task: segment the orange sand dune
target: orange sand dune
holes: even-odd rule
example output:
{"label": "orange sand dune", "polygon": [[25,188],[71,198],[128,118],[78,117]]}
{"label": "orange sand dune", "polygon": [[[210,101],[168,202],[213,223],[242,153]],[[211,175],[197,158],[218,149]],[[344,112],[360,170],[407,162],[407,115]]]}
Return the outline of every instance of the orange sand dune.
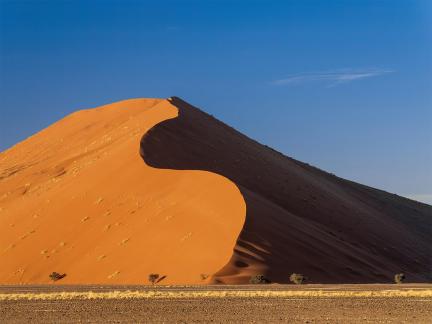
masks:
{"label": "orange sand dune", "polygon": [[178,98],[170,100],[179,110],[179,117],[158,124],[148,132],[141,142],[141,148],[145,161],[154,167],[183,170],[194,169],[206,170],[223,175],[237,184],[245,198],[247,209],[246,221],[237,242],[233,256],[228,264],[214,276],[214,282],[235,283],[247,283],[251,275],[263,273],[273,282],[288,283],[290,273],[299,272],[308,276],[311,282],[334,283],[366,283],[391,281],[395,273],[404,272],[409,281],[428,281],[432,279],[432,207],[424,204],[345,180],[288,157],[254,141]]}
{"label": "orange sand dune", "polygon": [[389,282],[395,273],[404,272],[409,281],[431,281],[432,241],[432,207],[424,204],[345,180],[283,155],[254,141],[178,98],[167,99],[134,99],[75,113],[0,154],[0,283],[46,283],[52,271],[67,273],[61,283],[147,283],[148,274],[157,273],[164,277],[162,284],[247,283],[252,275],[262,273],[274,282],[287,283],[292,272],[304,273],[312,282],[335,283]]}
{"label": "orange sand dune", "polygon": [[74,113],[0,154],[0,283],[47,283],[52,271],[68,274],[60,283],[147,283],[149,273],[158,273],[165,278],[160,282],[165,284],[192,283],[204,283],[211,279],[203,280],[202,274],[210,276],[227,264],[232,255],[234,246],[245,220],[245,201],[236,185],[222,176],[204,171],[183,171],[155,169],[146,165],[139,154],[140,140],[147,130],[160,122],[177,116],[179,110],[167,100],[155,99],[133,99]]}

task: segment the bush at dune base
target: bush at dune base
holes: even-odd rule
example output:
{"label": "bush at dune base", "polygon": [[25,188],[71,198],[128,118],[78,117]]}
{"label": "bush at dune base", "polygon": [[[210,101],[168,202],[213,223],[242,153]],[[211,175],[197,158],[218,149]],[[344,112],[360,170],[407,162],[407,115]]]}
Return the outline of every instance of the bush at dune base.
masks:
{"label": "bush at dune base", "polygon": [[300,284],[305,283],[303,282],[307,279],[306,278],[303,274],[299,274],[293,273],[292,275],[291,273],[290,280],[291,282],[296,284]]}
{"label": "bush at dune base", "polygon": [[265,284],[270,283],[270,280],[268,279],[263,275],[256,275],[251,277],[249,282],[252,284]]}
{"label": "bush at dune base", "polygon": [[399,274],[395,274],[394,279],[395,283],[399,284],[403,283],[403,282],[405,279],[405,275],[402,273],[397,273]]}
{"label": "bush at dune base", "polygon": [[49,276],[49,278],[53,281],[57,281],[65,277],[67,275],[65,274],[61,274],[56,272],[52,272]]}
{"label": "bush at dune base", "polygon": [[159,274],[150,274],[148,277],[148,281],[152,283],[153,284],[155,284],[159,277]]}

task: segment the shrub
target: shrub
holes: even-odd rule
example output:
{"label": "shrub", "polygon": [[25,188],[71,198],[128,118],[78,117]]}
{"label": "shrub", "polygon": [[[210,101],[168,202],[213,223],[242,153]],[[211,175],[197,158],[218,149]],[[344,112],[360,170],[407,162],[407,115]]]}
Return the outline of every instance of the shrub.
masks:
{"label": "shrub", "polygon": [[294,273],[290,275],[290,278],[289,278],[291,282],[297,284],[301,284],[305,282],[307,278],[302,274],[298,274]]}
{"label": "shrub", "polygon": [[56,281],[57,281],[65,277],[66,276],[65,272],[64,274],[61,274],[56,272],[52,272],[49,276],[50,279],[55,282]]}
{"label": "shrub", "polygon": [[394,279],[394,280],[396,284],[400,284],[403,283],[404,279],[405,281],[405,277],[404,273],[397,273],[399,274],[395,274]]}
{"label": "shrub", "polygon": [[265,275],[260,274],[251,277],[249,282],[252,284],[266,284],[272,282],[264,276]]}
{"label": "shrub", "polygon": [[200,274],[201,280],[205,280],[210,276],[208,274]]}
{"label": "shrub", "polygon": [[149,274],[148,279],[148,281],[152,283],[154,285],[157,281],[159,277],[159,274],[156,274],[152,273],[154,274]]}

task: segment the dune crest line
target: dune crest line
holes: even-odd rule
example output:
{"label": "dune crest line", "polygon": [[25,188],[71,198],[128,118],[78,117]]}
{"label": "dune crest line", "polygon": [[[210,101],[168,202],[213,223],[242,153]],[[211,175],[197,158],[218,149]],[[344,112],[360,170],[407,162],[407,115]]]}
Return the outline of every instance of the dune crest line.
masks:
{"label": "dune crest line", "polygon": [[391,282],[395,273],[404,272],[411,282],[427,282],[432,279],[430,271],[430,261],[432,257],[431,213],[432,207],[424,204],[344,179],[289,157],[248,137],[210,115],[177,97],[172,97],[170,102],[180,110],[178,118],[164,121],[151,129],[141,142],[146,163],[154,167],[181,170],[204,170],[222,175],[235,183],[240,190],[246,202],[246,220],[235,247],[233,256],[226,266],[215,275],[214,283],[239,284],[248,283],[252,275],[262,274],[275,283],[289,283],[290,273],[304,273],[312,283],[376,283]]}

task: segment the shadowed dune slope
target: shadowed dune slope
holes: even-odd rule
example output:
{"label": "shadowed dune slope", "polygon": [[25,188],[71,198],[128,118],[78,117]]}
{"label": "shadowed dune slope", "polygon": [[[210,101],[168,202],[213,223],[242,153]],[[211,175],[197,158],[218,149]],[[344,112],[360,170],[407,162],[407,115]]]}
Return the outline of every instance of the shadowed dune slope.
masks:
{"label": "shadowed dune slope", "polygon": [[149,273],[159,273],[163,284],[197,284],[209,282],[202,274],[211,276],[229,262],[237,239],[245,220],[246,206],[239,189],[227,178],[210,172],[189,170],[185,171],[156,169],[146,165],[139,154],[140,140],[147,130],[162,121],[177,117],[178,109],[165,99],[133,99],[74,113],[0,154],[0,283],[48,283],[50,272],[66,273],[66,277],[58,282],[67,284],[146,284]]}
{"label": "shadowed dune slope", "polygon": [[214,282],[235,283],[246,283],[253,274],[264,273],[274,282],[288,282],[289,274],[293,272],[305,273],[312,282],[335,283],[350,283],[383,282],[391,280],[395,273],[404,272],[411,281],[431,281],[432,233],[432,207],[415,201],[339,178],[316,168],[283,155],[252,140],[212,117],[178,98],[170,98],[171,103],[179,109],[179,117],[157,124],[141,140],[141,153],[147,164],[159,168],[185,170],[195,169],[211,171],[223,175],[237,184],[246,202],[247,209],[246,222],[238,239],[233,256],[225,267],[213,277]]}

